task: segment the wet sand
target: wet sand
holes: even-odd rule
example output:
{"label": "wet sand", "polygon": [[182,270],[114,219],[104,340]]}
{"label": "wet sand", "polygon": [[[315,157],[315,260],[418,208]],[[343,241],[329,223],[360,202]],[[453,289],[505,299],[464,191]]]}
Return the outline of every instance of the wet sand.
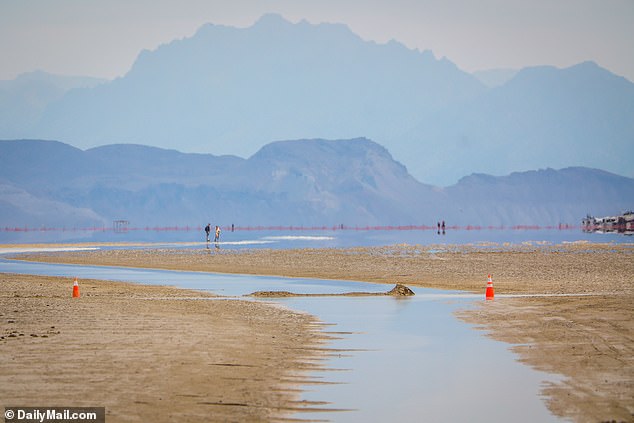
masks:
{"label": "wet sand", "polygon": [[[477,309],[460,312],[460,318],[481,328],[494,338],[510,343],[522,361],[536,368],[563,375],[562,382],[546,386],[544,390],[549,408],[554,414],[580,422],[634,421],[634,264],[634,249],[633,245],[592,244],[580,242],[557,245],[526,243],[522,245],[412,246],[408,245],[339,249],[265,250],[165,249],[143,250],[116,250],[85,252],[34,254],[26,259],[41,261],[202,271],[356,280],[470,291],[484,294],[487,274],[492,274],[497,297],[493,302],[482,301]],[[522,294],[531,297],[505,298],[499,294]],[[567,296],[541,296],[545,294],[571,295]]]}
{"label": "wet sand", "polygon": [[71,298],[73,280],[65,278],[0,274],[0,406],[70,406],[105,407],[107,422],[177,421],[182,422],[218,421],[279,421],[291,417],[294,409],[321,408],[328,406],[298,401],[301,385],[307,382],[304,371],[317,368],[327,353],[325,335],[313,317],[264,303],[238,300],[209,300],[210,295],[175,288],[89,280],[79,280],[81,298]]}

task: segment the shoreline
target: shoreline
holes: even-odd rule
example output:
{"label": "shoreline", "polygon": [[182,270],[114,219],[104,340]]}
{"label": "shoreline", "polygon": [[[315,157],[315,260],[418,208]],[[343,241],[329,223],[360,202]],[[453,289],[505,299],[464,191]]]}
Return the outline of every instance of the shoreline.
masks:
{"label": "shoreline", "polygon": [[[200,248],[122,249],[75,251],[15,253],[18,260],[101,266],[110,266],[227,274],[245,274],[263,276],[349,280],[390,284],[398,283],[422,287],[483,293],[487,274],[492,274],[496,291],[512,294],[587,294],[616,292],[634,294],[631,277],[634,273],[634,244],[610,244],[580,242],[551,245],[527,244],[501,245],[496,244],[424,246],[407,244],[379,247],[281,249],[251,249],[219,250]],[[10,245],[0,245],[1,253]],[[74,247],[80,244],[67,244]],[[83,244],[97,246],[101,244]]]}
{"label": "shoreline", "polygon": [[459,318],[485,331],[487,335],[509,344],[520,361],[537,369],[562,375],[561,382],[543,387],[547,405],[553,414],[579,422],[630,421],[634,419],[634,343],[634,249],[632,244],[595,244],[581,242],[555,245],[528,244],[514,245],[395,246],[330,249],[264,250],[151,249],[145,250],[102,250],[85,252],[32,254],[19,257],[27,260],[82,264],[110,265],[178,270],[351,280],[408,285],[482,293],[483,299],[487,273],[492,273],[496,294],[584,294],[580,296],[497,298],[492,302],[483,302],[476,309],[459,312]]}
{"label": "shoreline", "polygon": [[288,419],[295,412],[310,409],[325,410],[328,404],[312,404],[299,400],[304,385],[310,383],[308,372],[318,370],[329,353],[326,343],[329,337],[322,324],[312,316],[267,303],[218,297],[196,291],[171,287],[96,280],[79,280],[81,298],[71,298],[72,278],[7,274],[0,274],[0,361],[4,363],[0,378],[0,396],[6,404],[106,407],[107,421],[162,421],[166,419],[190,422],[205,420],[273,421]]}

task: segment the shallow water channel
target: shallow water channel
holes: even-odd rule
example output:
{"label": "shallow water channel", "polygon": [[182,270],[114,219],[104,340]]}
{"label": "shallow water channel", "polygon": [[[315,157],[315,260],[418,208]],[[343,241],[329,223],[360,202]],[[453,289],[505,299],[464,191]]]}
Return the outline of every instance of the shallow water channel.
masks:
{"label": "shallow water channel", "polygon": [[[556,376],[539,372],[519,363],[507,344],[491,340],[454,316],[456,310],[472,307],[484,299],[453,292],[413,288],[417,296],[404,298],[386,297],[297,297],[266,300],[314,315],[327,324],[326,331],[349,332],[328,344],[331,349],[351,350],[332,355],[326,362],[327,371],[315,371],[307,379],[332,383],[307,385],[301,399],[309,401],[328,402],[326,409],[344,409],[349,411],[299,412],[293,418],[342,422],[381,422],[388,421],[411,422],[434,421],[505,422],[547,422],[560,420],[549,412],[539,392],[543,383],[557,380]],[[169,285],[207,291],[226,296],[239,296],[260,290],[281,290],[299,293],[340,293],[353,291],[386,292],[391,286],[358,282],[235,275],[34,263],[0,259],[0,272],[75,277]]]}

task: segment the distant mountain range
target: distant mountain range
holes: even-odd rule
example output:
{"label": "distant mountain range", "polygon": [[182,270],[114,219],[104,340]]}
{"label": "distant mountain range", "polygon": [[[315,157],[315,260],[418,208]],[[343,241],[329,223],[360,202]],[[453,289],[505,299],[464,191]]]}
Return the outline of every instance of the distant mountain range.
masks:
{"label": "distant mountain range", "polygon": [[474,172],[503,175],[519,170],[576,166],[599,168],[634,178],[630,157],[634,157],[634,84],[588,61],[566,69],[539,67],[513,71],[467,74],[446,59],[437,60],[430,51],[411,50],[394,40],[384,45],[365,41],[340,24],[291,23],[276,15],[266,15],[252,26],[243,29],[207,24],[191,37],[170,42],[152,51],[142,51],[126,76],[109,81],[74,82],[73,88],[51,88],[51,78],[41,74],[0,83],[0,139],[26,138],[55,139],[83,148],[116,143],[137,143],[190,152],[205,152],[250,157],[271,140],[316,138],[341,139],[368,137],[385,146],[418,180],[441,186],[451,185],[461,177]]}
{"label": "distant mountain range", "polygon": [[[434,180],[434,175],[446,173],[448,168],[454,169],[453,175],[459,177],[462,170],[500,175],[515,170],[528,170],[537,168],[576,165],[604,169],[628,176],[634,176],[634,166],[629,158],[634,156],[634,84],[603,69],[590,61],[565,69],[539,67],[523,69],[503,85],[489,90],[468,102],[452,106],[436,114],[427,115],[418,126],[402,137],[402,142],[395,155],[408,153],[420,157],[430,157],[424,169],[419,169],[415,176],[424,181]],[[435,143],[438,148],[428,148]]]}
{"label": "distant mountain range", "polygon": [[9,138],[22,137],[26,133],[33,131],[33,128],[47,108],[57,101],[61,100],[71,89],[86,89],[94,87],[107,81],[102,79],[83,77],[71,77],[54,75],[40,71],[36,71],[23,74],[11,81],[0,81],[0,132],[3,138]]}
{"label": "distant mountain range", "polygon": [[248,159],[206,154],[191,154],[140,145],[111,145],[83,150],[59,142],[31,140],[0,141],[0,227],[31,226],[76,227],[111,226],[114,219],[125,219],[138,228],[148,225],[195,225],[211,221],[223,224],[256,225],[432,225],[441,218],[453,225],[556,225],[560,223],[578,224],[586,214],[605,215],[617,213],[634,206],[634,179],[588,168],[550,169],[517,173],[502,177],[474,174],[447,188],[439,188],[420,183],[381,146],[362,138],[336,141],[312,140],[275,142],[265,146]]}

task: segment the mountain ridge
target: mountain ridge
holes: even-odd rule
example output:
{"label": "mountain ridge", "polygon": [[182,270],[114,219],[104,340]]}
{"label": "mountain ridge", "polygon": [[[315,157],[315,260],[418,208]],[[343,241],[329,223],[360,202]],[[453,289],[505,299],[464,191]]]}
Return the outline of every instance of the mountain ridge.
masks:
{"label": "mountain ridge", "polygon": [[607,215],[633,208],[634,179],[599,170],[580,167],[516,172],[503,177],[475,174],[464,177],[456,184],[442,188],[420,183],[383,146],[364,138],[347,140],[296,140],[270,143],[248,159],[207,154],[194,154],[138,145],[118,145],[82,150],[60,142],[29,140],[0,141],[0,220],[3,226],[78,225],[110,225],[112,220],[124,218],[138,225],[194,224],[212,219],[217,222],[259,225],[433,225],[439,218],[457,225],[500,225],[577,223],[585,214]]}
{"label": "mountain ridge", "polygon": [[[484,173],[503,175],[513,171],[549,167],[583,166],[605,169],[632,177],[634,170],[628,158],[634,154],[634,85],[624,78],[610,73],[593,62],[585,62],[568,68],[560,69],[550,66],[542,66],[523,69],[503,85],[490,89],[467,104],[458,105],[426,119],[404,139],[423,141],[407,143],[409,154],[424,155],[429,158],[425,170],[416,174],[419,179],[435,181],[434,175],[443,173],[452,177],[443,180],[456,180],[465,174],[464,169],[470,169],[470,173]],[[442,148],[430,149],[425,147],[436,140],[442,140]]]}
{"label": "mountain ridge", "polygon": [[431,53],[411,50],[396,42],[381,44],[364,41],[342,24],[293,24],[279,17],[267,16],[250,27],[241,29],[207,24],[190,37],[164,44],[152,51],[143,51],[125,76],[92,89],[72,92],[50,107],[33,126],[31,136],[60,139],[83,148],[116,142],[147,144],[149,139],[157,146],[192,151],[205,151],[249,157],[266,142],[278,139],[320,138],[337,139],[377,134],[387,136],[414,124],[423,110],[433,110],[464,99],[484,89],[483,85],[471,75],[461,71],[447,60],[436,60]]}
{"label": "mountain ridge", "polygon": [[364,40],[343,24],[292,23],[278,15],[266,15],[246,29],[206,23],[193,36],[175,40],[141,52],[126,75],[100,85],[66,91],[61,97],[34,107],[9,107],[23,101],[0,90],[0,104],[9,104],[0,115],[0,138],[31,138],[58,139],[82,148],[119,143],[147,144],[189,152],[206,152],[250,157],[269,141],[289,139],[349,139],[361,136],[378,141],[419,180],[443,187],[452,184],[465,174],[482,172],[497,175],[534,168],[581,166],[599,168],[634,178],[634,170],[627,158],[634,155],[634,83],[611,73],[590,61],[561,69],[546,65],[521,69],[505,82],[489,88],[446,58],[436,59],[432,52],[410,49],[395,40],[383,44]]}

